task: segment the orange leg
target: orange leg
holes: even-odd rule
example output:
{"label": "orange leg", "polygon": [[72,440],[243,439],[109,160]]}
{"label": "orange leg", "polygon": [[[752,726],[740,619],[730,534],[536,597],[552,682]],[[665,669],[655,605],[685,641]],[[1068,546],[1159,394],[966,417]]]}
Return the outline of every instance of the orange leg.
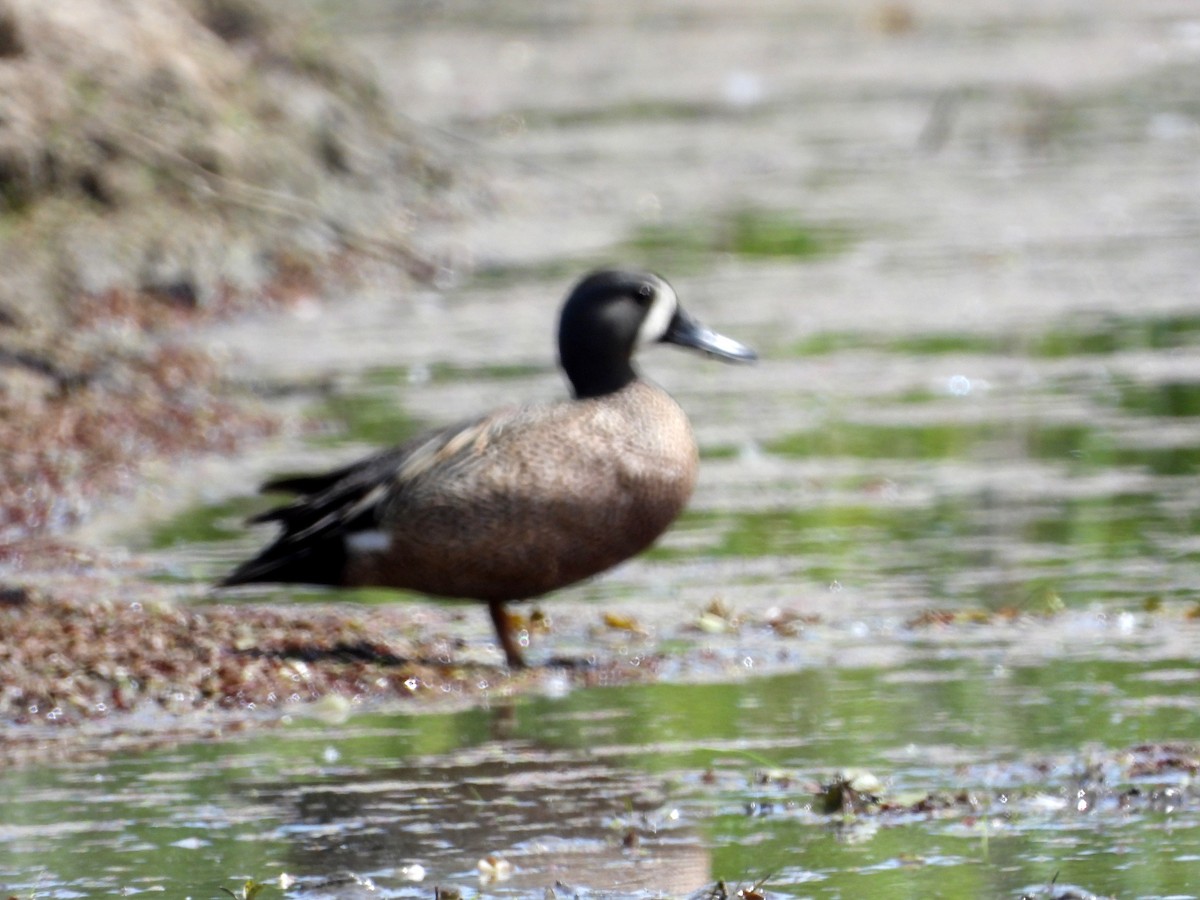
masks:
{"label": "orange leg", "polygon": [[521,653],[518,645],[512,633],[508,616],[503,601],[489,601],[488,607],[497,636],[505,652],[508,666],[513,669],[525,669],[527,665]]}

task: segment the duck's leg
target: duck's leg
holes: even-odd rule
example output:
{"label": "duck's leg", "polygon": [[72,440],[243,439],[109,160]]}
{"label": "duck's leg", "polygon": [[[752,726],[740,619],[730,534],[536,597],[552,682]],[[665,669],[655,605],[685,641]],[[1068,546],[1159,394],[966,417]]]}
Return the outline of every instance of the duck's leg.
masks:
{"label": "duck's leg", "polygon": [[525,669],[527,665],[521,653],[518,645],[512,633],[507,612],[503,601],[488,601],[488,607],[497,636],[505,652],[508,666],[513,669]]}

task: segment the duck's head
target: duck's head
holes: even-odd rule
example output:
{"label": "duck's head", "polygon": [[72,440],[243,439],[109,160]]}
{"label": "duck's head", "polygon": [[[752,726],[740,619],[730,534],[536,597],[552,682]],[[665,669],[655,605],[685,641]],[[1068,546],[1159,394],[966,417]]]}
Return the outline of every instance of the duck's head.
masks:
{"label": "duck's head", "polygon": [[601,270],[589,274],[574,287],[561,312],[558,336],[560,362],[578,398],[601,396],[621,389],[638,378],[632,366],[632,355],[643,345],[659,342],[677,344],[727,361],[748,362],[757,358],[754,351],[738,342],[708,329],[681,308],[674,290],[663,278],[651,273],[616,270]]}

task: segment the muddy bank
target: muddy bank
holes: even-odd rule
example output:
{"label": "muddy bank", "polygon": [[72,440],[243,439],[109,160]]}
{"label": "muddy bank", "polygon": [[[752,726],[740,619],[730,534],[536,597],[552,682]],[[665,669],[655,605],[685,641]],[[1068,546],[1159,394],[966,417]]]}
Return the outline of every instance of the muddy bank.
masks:
{"label": "muddy bank", "polygon": [[[233,382],[230,361],[194,343],[198,328],[232,316],[331,298],[382,272],[399,291],[437,275],[437,250],[421,245],[421,224],[453,217],[470,205],[469,189],[384,99],[369,68],[299,9],[254,0],[91,0],[65,5],[26,0],[0,0],[0,618],[0,671],[4,672],[0,717],[13,724],[73,725],[98,718],[145,711],[247,710],[327,694],[359,695],[371,666],[395,674],[394,615],[327,610],[280,613],[261,607],[180,609],[135,566],[60,539],[103,499],[134,489],[145,466],[204,452],[228,453],[278,428],[278,415]],[[48,751],[45,738],[19,728],[7,737],[10,755],[76,755],[81,749]],[[158,720],[150,732],[180,729]]]}
{"label": "muddy bank", "polygon": [[[146,748],[279,721],[286,713],[341,719],[357,708],[385,703],[417,704],[422,711],[502,699],[538,688],[556,693],[596,684],[632,683],[655,675],[657,662],[648,655],[633,665],[620,656],[518,672],[508,671],[497,649],[463,640],[469,617],[485,615],[476,605],[434,607],[411,605],[275,604],[226,598],[221,604],[181,603],[178,589],[149,584],[136,564],[45,539],[0,549],[0,566],[20,566],[28,553],[39,568],[55,573],[38,586],[5,586],[0,596],[0,765],[106,755],[116,748]],[[520,627],[537,627],[518,613]]]}
{"label": "muddy bank", "polygon": [[188,343],[196,327],[232,314],[338,292],[356,280],[367,265],[383,265],[405,278],[428,279],[436,272],[435,254],[417,238],[420,223],[455,212],[450,172],[383,99],[368,68],[297,10],[250,0],[149,0],[133,6],[109,0],[50,5],[31,0],[0,2],[0,460],[0,541],[58,532],[82,519],[95,499],[130,485],[144,461],[200,451],[225,451],[272,428],[272,418],[226,387],[224,366]]}

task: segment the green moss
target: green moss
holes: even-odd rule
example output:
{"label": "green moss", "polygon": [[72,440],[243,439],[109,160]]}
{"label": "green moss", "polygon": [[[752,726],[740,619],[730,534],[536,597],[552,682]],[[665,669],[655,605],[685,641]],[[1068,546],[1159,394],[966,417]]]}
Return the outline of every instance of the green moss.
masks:
{"label": "green moss", "polygon": [[1200,316],[1169,315],[1158,317],[1109,317],[1055,325],[1036,333],[1005,332],[996,334],[945,331],[903,336],[894,336],[872,332],[831,331],[807,335],[786,350],[794,356],[818,356],[853,350],[868,350],[886,353],[921,356],[934,356],[964,354],[1020,356],[1041,359],[1056,359],[1077,356],[1102,356],[1131,351],[1172,349],[1200,345]]}
{"label": "green moss", "polygon": [[1142,468],[1156,475],[1169,476],[1192,476],[1200,473],[1200,446],[1170,446],[1166,447],[1119,447],[1112,455],[1111,464]]}
{"label": "green moss", "polygon": [[900,338],[890,343],[888,349],[893,352],[927,356],[966,354],[1005,354],[1013,351],[1015,342],[1013,339],[982,334],[967,333],[942,332]]}
{"label": "green moss", "polygon": [[1127,451],[1118,451],[1111,437],[1087,425],[1000,421],[959,423],[952,421],[906,425],[830,421],[817,427],[788,435],[767,445],[768,452],[794,457],[844,456],[865,459],[937,460],[995,455],[1015,456],[1067,462],[1074,466],[1114,465]]}
{"label": "green moss", "polygon": [[792,457],[845,456],[864,458],[897,458],[940,459],[963,454],[978,443],[990,428],[968,427],[946,424],[912,426],[874,425],[832,422],[819,428],[797,432],[777,440],[768,445],[769,452]]}
{"label": "green moss", "polygon": [[503,365],[496,364],[477,366],[460,366],[442,363],[433,365],[430,369],[431,379],[434,383],[488,381],[500,381],[527,378],[543,374],[548,371],[548,366],[516,363]]}
{"label": "green moss", "polygon": [[1154,532],[1171,526],[1166,514],[1156,505],[1156,495],[1145,493],[1131,493],[1100,497],[1067,499],[1029,522],[1023,529],[1022,537],[1029,542],[1079,547],[1103,547],[1105,558],[1134,558],[1154,552]]}
{"label": "green moss", "polygon": [[1180,418],[1200,416],[1200,382],[1169,382],[1160,384],[1146,385],[1130,383],[1123,384],[1119,389],[1119,406],[1124,410],[1141,415]]}
{"label": "green moss", "polygon": [[472,272],[472,282],[478,287],[494,288],[515,285],[544,284],[551,297],[557,291],[563,290],[566,284],[579,276],[580,271],[591,265],[600,265],[601,261],[574,256],[570,258],[543,260],[531,262],[511,262],[482,264]]}
{"label": "green moss", "polygon": [[700,447],[700,456],[702,460],[710,460],[733,459],[737,457],[740,451],[738,447],[730,445],[714,445]]}
{"label": "green moss", "polygon": [[357,441],[379,446],[396,444],[418,432],[424,424],[404,413],[397,402],[394,390],[364,390],[351,394],[339,394],[327,398],[314,415],[317,419],[335,423],[336,432],[318,439],[321,444],[341,444],[348,440]]}
{"label": "green moss", "polygon": [[714,254],[728,254],[757,259],[781,258],[804,260],[825,257],[838,253],[848,245],[851,235],[848,229],[832,225],[808,223],[781,213],[752,209],[741,209],[713,215],[710,219],[682,225],[669,223],[643,226],[636,231],[625,244],[625,251],[652,264],[669,263],[672,269],[708,262]]}
{"label": "green moss", "polygon": [[1028,355],[1044,358],[1058,358],[1081,355],[1111,355],[1123,351],[1169,349],[1194,345],[1200,341],[1200,316],[1184,315],[1167,315],[1154,317],[1130,317],[1118,316],[1106,317],[1094,322],[1052,329],[1032,339],[1028,347]]}
{"label": "green moss", "polygon": [[846,351],[878,348],[878,341],[872,339],[869,335],[850,332],[834,332],[830,331],[807,335],[781,352],[798,357],[809,357],[829,355]]}
{"label": "green moss", "polygon": [[888,398],[888,402],[893,403],[899,403],[916,405],[934,402],[944,399],[945,394],[922,388],[914,388]]}
{"label": "green moss", "polygon": [[733,112],[729,106],[709,103],[652,99],[639,99],[628,102],[602,106],[549,109],[531,108],[512,112],[505,115],[504,119],[493,122],[494,127],[503,128],[507,122],[518,121],[529,128],[569,128],[627,122],[683,122],[710,119],[721,114]]}
{"label": "green moss", "polygon": [[842,249],[848,240],[847,231],[826,226],[817,226],[777,214],[746,210],[733,214],[725,223],[724,243],[729,252],[748,257],[784,257],[794,259],[806,259],[830,255]]}
{"label": "green moss", "polygon": [[[479,382],[511,380],[532,377],[548,371],[546,366],[521,363],[465,366],[448,363],[435,363],[421,372],[421,381],[433,383]],[[363,376],[363,384],[371,388],[393,388],[408,383],[413,377],[413,366],[387,366],[373,369]]]}
{"label": "green moss", "polygon": [[241,496],[216,504],[204,504],[189,508],[173,518],[160,524],[148,533],[148,543],[151,548],[160,549],[189,544],[226,541],[244,532],[244,520],[262,507],[262,501],[254,496]]}

